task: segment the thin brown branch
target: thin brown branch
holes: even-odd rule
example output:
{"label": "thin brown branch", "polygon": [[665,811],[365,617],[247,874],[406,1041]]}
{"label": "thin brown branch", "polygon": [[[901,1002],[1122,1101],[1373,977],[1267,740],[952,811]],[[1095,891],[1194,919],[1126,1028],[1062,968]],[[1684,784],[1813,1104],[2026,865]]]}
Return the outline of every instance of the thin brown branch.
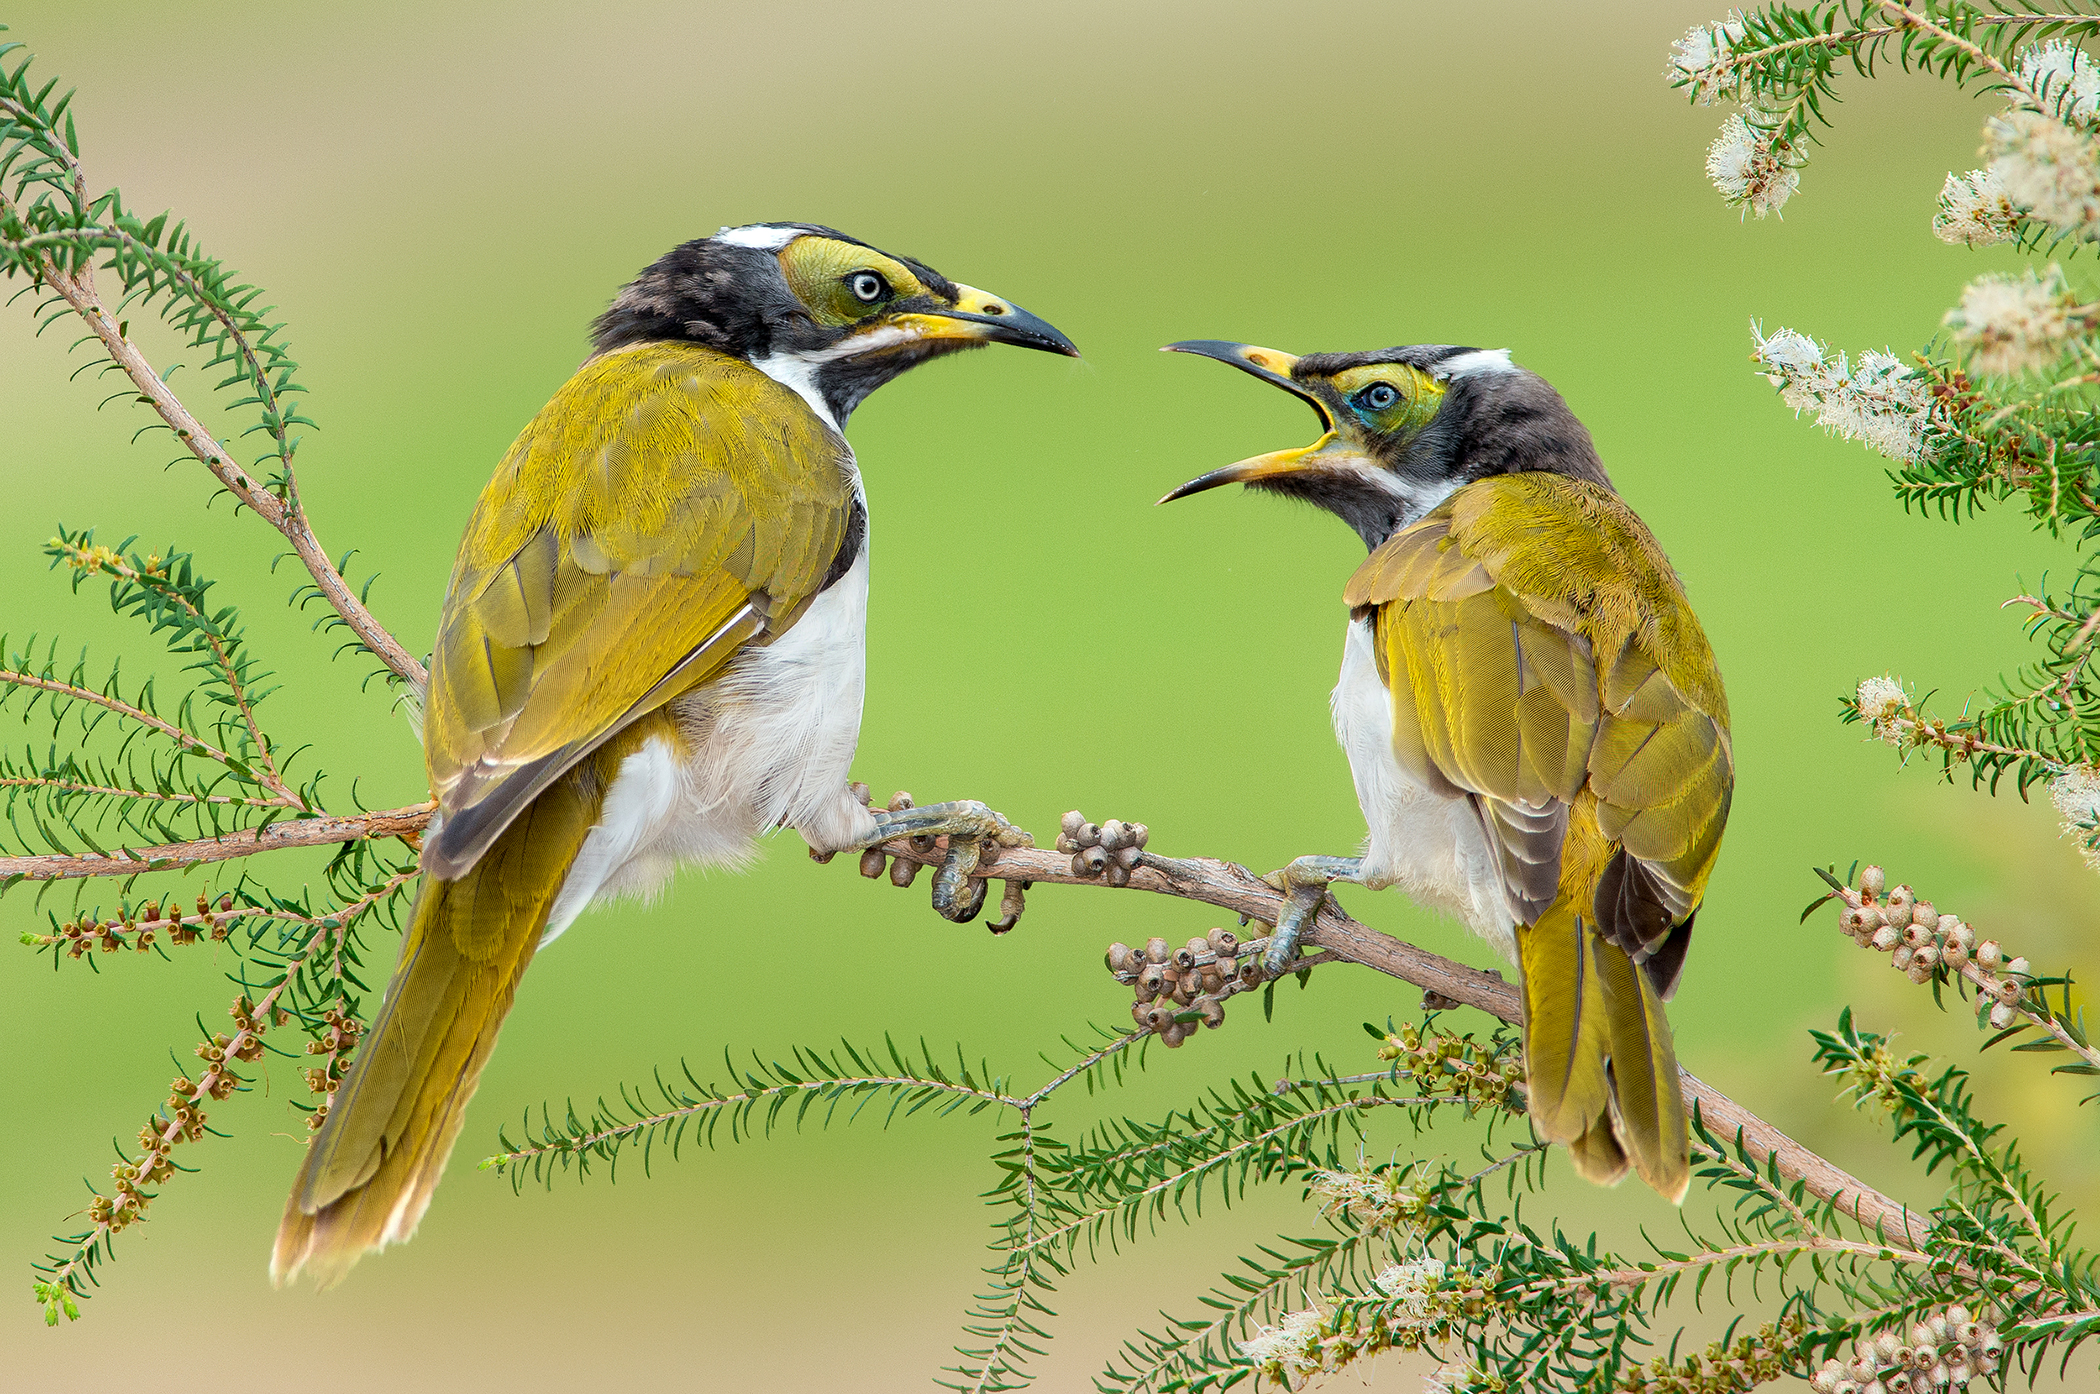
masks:
{"label": "thin brown branch", "polygon": [[[1758,1167],[1775,1166],[1783,1184],[1804,1182],[1807,1190],[1879,1238],[1923,1244],[1931,1221],[1849,1174],[1687,1071],[1679,1071],[1685,1099],[1715,1136],[1740,1143]],[[1303,935],[1302,944],[1345,961],[1357,963],[1515,1024],[1522,1021],[1521,1000],[1516,988],[1496,973],[1471,968],[1364,926],[1340,910],[1331,898]],[[1144,853],[1129,878],[1129,889],[1180,897],[1273,926],[1283,896],[1244,866],[1212,858],[1172,859]],[[1076,875],[1071,857],[1044,848],[1001,849],[995,862],[972,873],[980,877],[1069,885],[1109,886],[1107,878]],[[903,841],[884,845],[886,854],[937,866],[942,851],[916,851]]]}
{"label": "thin brown branch", "polygon": [[279,797],[265,799],[223,795],[201,795],[183,791],[151,791],[52,778],[0,776],[0,787],[31,787],[51,789],[58,792],[200,805],[204,804],[264,808],[285,806]]}
{"label": "thin brown branch", "polygon": [[[260,782],[293,806],[305,807],[304,801],[283,782],[268,741],[254,714],[244,682],[215,624],[186,597],[163,583],[163,577],[148,577],[124,561],[114,550],[98,545],[90,549],[61,543],[69,565],[85,573],[108,572],[141,587],[148,588],[183,609],[196,623],[196,632],[203,637],[233,699],[236,708],[261,761]],[[149,565],[158,564],[158,558],[149,558]]]}
{"label": "thin brown branch", "polygon": [[[109,313],[96,290],[91,266],[84,265],[78,274],[67,273],[49,256],[41,258],[42,279],[84,320],[99,339],[111,360],[126,373],[146,403],[234,497],[269,523],[291,544],[322,595],[374,656],[395,673],[420,688],[428,682],[425,669],[364,606],[323,550],[303,510],[279,497],[248,474],[176,396],[138,348],[124,335],[122,325]],[[287,481],[292,479],[289,462],[284,465]]]}
{"label": "thin brown branch", "polygon": [[257,829],[232,832],[221,836],[140,848],[121,848],[114,854],[48,855],[0,857],[0,884],[18,879],[38,881],[133,875],[151,871],[170,870],[291,848],[322,846],[360,840],[409,837],[419,834],[428,824],[436,807],[433,801],[360,815],[288,819]]}
{"label": "thin brown branch", "polygon": [[[240,764],[235,757],[185,730],[141,708],[93,689],[13,669],[0,668],[0,683],[33,689],[98,706],[142,725],[173,741],[186,752],[198,754],[222,764]],[[282,799],[273,802],[288,802]]]}
{"label": "thin brown branch", "polygon": [[[98,1197],[92,1225],[78,1240],[70,1259],[49,1271],[45,1282],[77,1291],[80,1271],[98,1244],[139,1218],[156,1195],[142,1187],[168,1174],[167,1156],[182,1142],[203,1136],[206,1104],[225,1099],[246,1080],[232,1071],[234,1061],[257,1058],[280,1001],[312,957],[326,945],[339,945],[352,923],[419,873],[411,869],[398,873],[325,916],[305,916],[279,910],[272,916],[313,925],[316,933],[300,953],[284,962],[279,980],[250,1009],[243,995],[236,1004],[238,1027],[232,1037],[208,1042],[198,1051],[210,1064],[198,1080],[178,1079],[168,1105],[169,1116],[161,1127],[153,1130],[139,1160],[115,1168],[117,1198]],[[335,921],[333,929],[324,927],[325,920]]]}

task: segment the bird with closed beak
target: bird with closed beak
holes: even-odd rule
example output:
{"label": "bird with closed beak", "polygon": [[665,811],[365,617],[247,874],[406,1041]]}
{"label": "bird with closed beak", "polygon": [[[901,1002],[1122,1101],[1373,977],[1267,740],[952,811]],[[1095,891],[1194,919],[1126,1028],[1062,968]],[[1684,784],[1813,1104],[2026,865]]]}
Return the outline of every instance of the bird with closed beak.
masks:
{"label": "bird with closed beak", "polygon": [[443,606],[422,710],[426,765],[439,810],[420,849],[423,878],[392,979],[302,1165],[274,1244],[272,1277],[338,1279],[366,1251],[409,1238],[426,1210],[525,967],[594,900],[655,891],[680,864],[739,865],[770,828],[792,827],[818,855],[915,835],[950,839],[933,887],[934,907],[955,921],[975,916],[985,883],[971,879],[985,839],[1019,840],[1005,820],[975,801],[871,811],[847,783],[862,714],[870,542],[865,491],[843,428],[866,395],[913,366],[958,350],[998,343],[1077,356],[1062,333],[1008,301],[819,225],[771,222],[683,244],[646,269],[595,322],[593,354],[519,435],[472,511]]}
{"label": "bird with closed beak", "polygon": [[1587,431],[1549,384],[1499,351],[1428,345],[1306,357],[1225,341],[1185,341],[1169,349],[1216,359],[1302,398],[1318,413],[1325,433],[1311,446],[1253,457],[1183,484],[1162,503],[1233,482],[1317,504],[1350,524],[1371,552],[1343,590],[1349,625],[1331,712],[1369,829],[1361,857],[1302,856],[1270,879],[1286,895],[1264,963],[1272,975],[1289,970],[1302,932],[1335,881],[1401,887],[1421,905],[1456,915],[1519,965],[1528,1111],[1540,1135],[1567,1147],[1580,1175],[1609,1184],[1632,1170],[1671,1202],[1688,1186],[1688,1126],[1664,1003],[1675,991],[1731,803],[1733,762],[1725,694],[1711,649],[1668,558],[1608,479]]}

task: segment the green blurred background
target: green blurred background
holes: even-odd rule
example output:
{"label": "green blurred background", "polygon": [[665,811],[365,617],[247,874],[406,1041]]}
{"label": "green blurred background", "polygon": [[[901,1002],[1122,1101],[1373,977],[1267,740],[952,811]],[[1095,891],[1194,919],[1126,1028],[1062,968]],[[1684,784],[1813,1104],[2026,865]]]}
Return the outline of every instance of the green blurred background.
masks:
{"label": "green blurred background", "polygon": [[[1836,724],[1836,697],[1890,666],[1954,709],[2027,652],[2006,598],[2070,557],[2006,512],[1955,529],[1902,515],[1874,457],[1795,422],[1746,364],[1752,316],[1854,348],[1918,345],[1987,256],[1941,246],[1926,230],[1942,175],[1972,165],[1984,106],[1924,78],[1856,82],[1785,221],[1741,222],[1700,175],[1719,113],[1690,110],[1658,78],[1670,43],[1709,3],[882,5],[367,3],[352,7],[15,0],[3,17],[78,98],[90,176],[144,210],[170,206],[280,306],[312,395],[301,482],[324,544],[382,572],[373,607],[421,651],[467,508],[511,437],[581,358],[585,325],[622,281],[675,242],[748,220],[821,220],[1019,301],[1074,337],[1084,364],[997,350],[918,372],[874,397],[852,424],[872,500],[877,578],[860,776],[882,791],[986,799],[1048,839],[1063,809],[1148,821],[1155,849],[1276,865],[1304,851],[1348,852],[1363,829],[1326,713],[1357,542],[1326,516],[1222,494],[1154,511],[1165,488],[1230,459],[1310,439],[1303,408],[1216,366],[1154,352],[1178,337],[1235,337],[1299,352],[1430,340],[1503,347],[1559,385],[1681,570],[1730,681],[1741,784],[1675,1019],[1684,1062],[1805,1140],[1914,1200],[1932,1195],[1806,1065],[1805,1030],[1848,1001],[1919,1048],[1972,1055],[1976,1034],[1818,921],[1797,928],[1814,864],[1873,858],[2044,965],[2100,966],[2083,930],[2100,893],[2046,810],[1950,787]],[[790,1135],[522,1199],[471,1165],[528,1105],[596,1095],[682,1057],[719,1079],[722,1054],[893,1034],[966,1049],[1027,1084],[1088,1021],[1123,1022],[1127,997],[1099,969],[1107,942],[1200,933],[1214,918],[1159,899],[1044,887],[1015,935],[946,925],[910,894],[809,863],[789,836],[749,876],[684,876],[658,906],[597,913],[534,966],[423,1232],[328,1294],[267,1289],[265,1254],[298,1153],[288,1064],[212,1116],[233,1138],[196,1145],[76,1326],[46,1332],[28,1298],[29,1265],[156,1101],[228,995],[210,947],[57,972],[24,950],[0,979],[0,1106],[12,1143],[0,1195],[0,1262],[16,1264],[19,1304],[0,1308],[0,1387],[215,1389],[242,1378],[401,1390],[558,1389],[597,1379],[670,1388],[919,1389],[946,1359],[985,1258],[991,1118]],[[0,630],[55,632],[146,659],[142,643],[45,570],[38,546],[58,522],[181,542],[216,572],[285,682],[272,725],[375,806],[419,796],[420,756],[402,720],[290,610],[268,529],[205,502],[203,471],[129,438],[145,418],[76,369],[63,325],[36,340],[25,301],[0,318]],[[1193,1301],[1237,1252],[1315,1223],[1295,1196],[1274,1193],[1074,1274],[1044,1387],[1081,1388],[1133,1326]],[[1299,1048],[1369,1068],[1360,1021],[1416,1011],[1412,990],[1339,970],[1154,1062],[1120,1107],[1152,1117],[1235,1073],[1272,1075]],[[1999,1055],[1983,1067],[1985,1107],[2023,1122],[2032,1158],[2091,1204],[2096,1126],[2075,1085]],[[1573,1226],[1669,1235],[1675,1220],[1645,1192],[1592,1193],[1561,1177],[1552,1197]],[[1349,906],[1376,925],[1478,963],[1486,951],[1454,924],[1361,892]],[[1099,1107],[1080,1096],[1054,1118],[1070,1135]],[[12,897],[6,937],[41,918]]]}

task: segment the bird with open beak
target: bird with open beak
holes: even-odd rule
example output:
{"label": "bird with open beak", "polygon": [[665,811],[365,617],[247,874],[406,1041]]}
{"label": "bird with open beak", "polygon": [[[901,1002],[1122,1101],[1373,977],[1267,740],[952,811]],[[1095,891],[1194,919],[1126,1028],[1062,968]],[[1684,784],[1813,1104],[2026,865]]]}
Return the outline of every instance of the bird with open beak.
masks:
{"label": "bird with open beak", "polygon": [[1689,1181],[1687,1120],[1664,1002],[1674,993],[1728,813],[1734,774],[1726,699],[1712,652],[1673,568],[1648,529],[1616,493],[1584,428],[1552,386],[1499,351],[1428,345],[1305,357],[1224,341],[1182,341],[1169,350],[1217,359],[1304,399],[1324,427],[1313,445],[1254,457],[1198,477],[1168,494],[1162,503],[1231,483],[1309,501],[1343,518],[1371,550],[1342,593],[1348,616],[1342,670],[1331,708],[1370,834],[1360,857],[1302,856],[1270,878],[1286,896],[1265,962],[1272,976],[1290,970],[1300,935],[1336,880],[1402,888],[1421,905],[1457,915],[1520,967],[1527,1106],[1540,1136],[1568,1146],[1578,1173],[1608,1184],[1632,1169],[1668,1200],[1681,1201]]}

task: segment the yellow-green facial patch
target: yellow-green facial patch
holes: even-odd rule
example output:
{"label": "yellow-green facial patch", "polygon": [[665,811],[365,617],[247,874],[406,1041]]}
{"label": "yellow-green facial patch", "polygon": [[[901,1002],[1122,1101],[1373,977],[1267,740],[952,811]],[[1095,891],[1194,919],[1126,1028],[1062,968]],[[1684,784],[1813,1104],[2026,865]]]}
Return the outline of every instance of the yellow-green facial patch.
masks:
{"label": "yellow-green facial patch", "polygon": [[1421,370],[1405,364],[1392,363],[1352,368],[1329,379],[1350,415],[1368,432],[1400,444],[1414,437],[1434,418],[1441,404],[1447,385]]}
{"label": "yellow-green facial patch", "polygon": [[895,301],[927,294],[926,288],[905,265],[870,248],[821,236],[800,236],[777,254],[788,286],[819,324],[839,328],[862,321]]}

